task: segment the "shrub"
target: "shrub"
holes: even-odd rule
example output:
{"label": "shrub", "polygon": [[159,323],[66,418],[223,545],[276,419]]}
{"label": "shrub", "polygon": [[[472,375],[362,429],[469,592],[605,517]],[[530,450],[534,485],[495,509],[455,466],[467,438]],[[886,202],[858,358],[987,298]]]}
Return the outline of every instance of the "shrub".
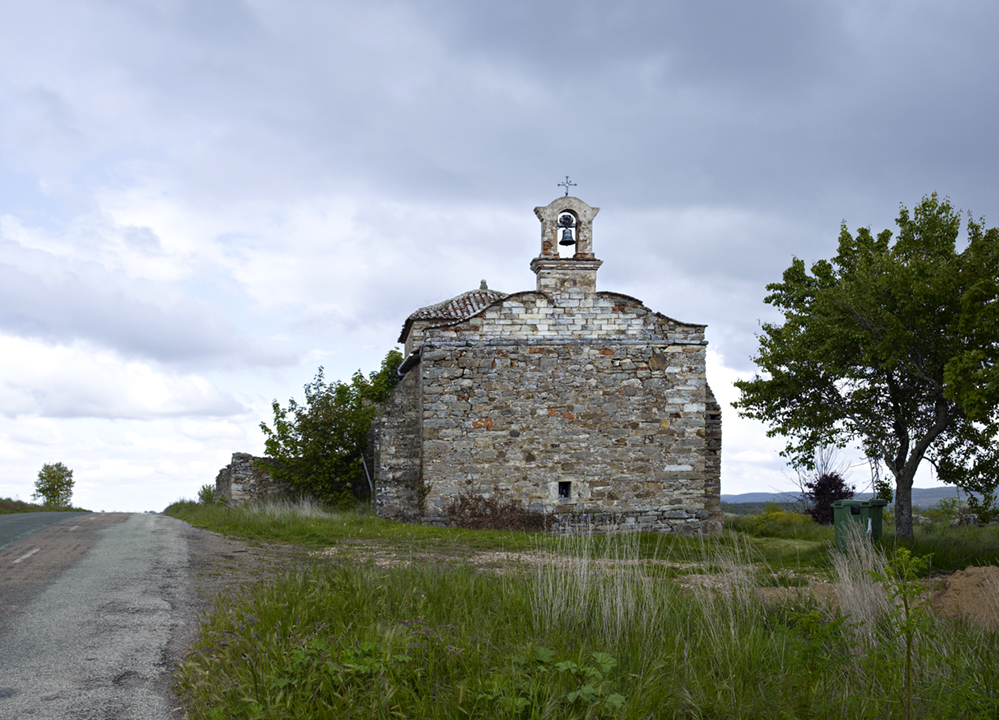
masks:
{"label": "shrub", "polygon": [[29,503],[16,498],[6,498],[0,497],[0,515],[9,514],[15,514],[31,512],[39,512],[43,511],[48,512],[55,511],[76,512],[85,511],[70,505],[62,506],[42,505]]}
{"label": "shrub", "polygon": [[811,524],[812,520],[806,515],[797,512],[786,510],[775,503],[767,503],[765,511],[750,519],[750,529],[754,534],[766,537],[781,537]]}
{"label": "shrub", "polygon": [[967,509],[967,504],[960,501],[958,497],[945,497],[932,506],[922,511],[921,513],[932,520],[937,520],[949,523],[962,511]]}
{"label": "shrub", "polygon": [[389,398],[399,378],[397,371],[403,360],[401,353],[393,349],[383,359],[380,369],[365,377],[359,370],[348,383],[338,381],[327,383],[321,366],[313,382],[304,386],[305,402],[300,405],[293,397],[285,409],[276,400],[271,404],[274,415],[273,428],[262,422],[260,426],[266,437],[265,448],[267,456],[277,461],[268,470],[275,479],[292,484],[297,490],[331,505],[349,505],[370,492],[363,462],[363,455],[372,423],[380,410],[380,404]]}
{"label": "shrub", "polygon": [[221,500],[216,493],[216,487],[212,484],[205,484],[199,489],[198,496],[198,501],[200,504],[207,505],[215,504],[221,502]]}
{"label": "shrub", "polygon": [[817,523],[826,525],[833,524],[833,502],[853,498],[855,489],[853,486],[849,486],[838,472],[825,472],[818,475],[814,480],[804,482],[805,498],[809,505],[807,512]]}
{"label": "shrub", "polygon": [[504,500],[494,497],[486,497],[469,492],[460,494],[449,502],[442,512],[454,526],[467,529],[491,529],[533,531],[545,531],[551,529],[555,519],[551,515],[532,511],[511,499]]}

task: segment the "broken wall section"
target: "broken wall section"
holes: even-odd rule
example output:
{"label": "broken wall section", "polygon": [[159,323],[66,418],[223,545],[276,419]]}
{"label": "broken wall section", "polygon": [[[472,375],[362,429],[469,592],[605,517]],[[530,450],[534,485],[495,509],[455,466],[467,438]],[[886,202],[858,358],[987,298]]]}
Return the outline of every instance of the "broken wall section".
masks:
{"label": "broken wall section", "polygon": [[270,458],[256,457],[249,453],[233,453],[231,463],[220,470],[216,478],[216,497],[225,501],[231,505],[240,505],[250,501],[294,497],[298,495],[291,484],[273,479],[266,468],[274,465],[276,461]]}
{"label": "broken wall section", "polygon": [[421,379],[418,366],[403,376],[374,425],[375,467],[375,490],[373,499],[374,509],[378,516],[410,521],[417,520],[421,517],[425,492],[422,475],[422,421],[420,405]]}

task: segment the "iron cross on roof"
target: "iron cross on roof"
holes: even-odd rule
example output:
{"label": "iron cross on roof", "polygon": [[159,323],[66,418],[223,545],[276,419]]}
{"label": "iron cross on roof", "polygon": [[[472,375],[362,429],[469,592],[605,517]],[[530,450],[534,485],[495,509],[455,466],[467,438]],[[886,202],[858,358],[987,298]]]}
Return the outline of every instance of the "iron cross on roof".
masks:
{"label": "iron cross on roof", "polygon": [[569,187],[573,187],[578,185],[569,181],[569,177],[567,174],[566,181],[556,184],[561,187],[565,187],[565,195],[567,198],[569,191]]}

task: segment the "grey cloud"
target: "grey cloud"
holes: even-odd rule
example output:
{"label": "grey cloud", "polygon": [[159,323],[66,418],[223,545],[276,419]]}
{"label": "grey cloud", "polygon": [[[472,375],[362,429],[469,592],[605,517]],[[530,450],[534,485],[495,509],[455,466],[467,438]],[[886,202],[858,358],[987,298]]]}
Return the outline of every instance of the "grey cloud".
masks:
{"label": "grey cloud", "polygon": [[162,250],[160,239],[157,236],[151,229],[144,227],[128,227],[123,229],[123,236],[127,243],[134,248],[149,253],[156,253]]}
{"label": "grey cloud", "polygon": [[572,78],[565,90],[584,96],[594,85],[608,69],[651,62],[660,67],[663,77],[675,76],[680,82],[691,85],[706,81],[770,91],[787,82],[799,86],[805,76],[830,63],[828,50],[837,44],[837,34],[844,32],[833,4],[818,2],[804,4],[788,0],[767,0],[751,3],[736,3],[719,0],[691,3],[682,0],[661,2],[623,1],[609,5],[598,0],[575,2],[570,13],[562,4],[517,2],[487,5],[432,3],[438,9],[432,23],[448,29],[448,42],[473,56],[488,60],[498,55],[523,64],[525,69],[549,79]]}
{"label": "grey cloud", "polygon": [[[899,202],[911,204],[933,189],[950,195],[958,205],[988,214],[999,189],[993,170],[999,149],[992,130],[999,48],[989,36],[999,11],[985,1],[935,7],[909,3],[793,2],[603,2],[553,3],[373,2],[361,3],[199,3],[99,6],[67,44],[68,26],[59,23],[36,52],[47,63],[82,67],[71,83],[47,82],[37,110],[91,149],[72,158],[105,158],[122,183],[152,175],[190,202],[208,208],[237,198],[277,204],[302,196],[377,193],[413,200],[484,200],[528,209],[556,194],[555,182],[567,171],[580,183],[579,196],[621,214],[690,205],[746,209],[798,223],[798,236],[753,227],[736,250],[722,238],[714,247],[675,245],[642,248],[647,257],[666,255],[684,271],[700,272],[689,257],[711,250],[711,281],[759,285],[774,280],[793,254],[821,257],[834,242],[839,222],[889,228]],[[195,344],[207,358],[226,354],[211,339],[227,332],[209,310]],[[349,327],[342,317],[304,314],[297,327]],[[137,331],[139,350],[170,358],[172,349]],[[162,312],[165,326],[203,311],[190,305]],[[28,313],[27,322],[59,326]],[[41,3],[32,27],[48,12]]]}
{"label": "grey cloud", "polygon": [[[111,349],[126,357],[146,359],[181,367],[281,366],[293,363],[295,358],[288,353],[238,329],[224,312],[207,302],[189,298],[172,298],[166,289],[154,287],[147,281],[129,281],[90,261],[70,266],[55,257],[39,251],[26,251],[14,242],[0,240],[0,258],[27,260],[33,267],[25,269],[0,260],[0,330],[12,335],[63,344],[85,341]],[[48,265],[44,272],[37,267],[40,262]]]}
{"label": "grey cloud", "polygon": [[[102,32],[92,19],[90,41],[57,52],[58,32],[46,50],[72,61],[74,49],[95,77],[126,66],[100,100],[121,101],[129,147],[144,154],[155,171],[208,203],[235,197],[282,198],[306,192],[373,190],[418,197],[522,197],[531,182],[543,188],[562,172],[574,173],[607,202],[732,204],[794,211],[803,204],[843,214],[845,203],[889,196],[891,204],[946,183],[978,206],[995,193],[991,120],[997,108],[993,87],[998,50],[981,28],[994,26],[996,13],[987,2],[909,11],[904,3],[881,3],[873,10],[842,2],[589,2],[575,3],[570,13],[559,3],[379,2],[293,5],[218,3],[208,16],[203,3],[177,3],[169,12],[123,6],[98,12],[122,32]],[[109,132],[91,129],[96,145],[122,142]]]}

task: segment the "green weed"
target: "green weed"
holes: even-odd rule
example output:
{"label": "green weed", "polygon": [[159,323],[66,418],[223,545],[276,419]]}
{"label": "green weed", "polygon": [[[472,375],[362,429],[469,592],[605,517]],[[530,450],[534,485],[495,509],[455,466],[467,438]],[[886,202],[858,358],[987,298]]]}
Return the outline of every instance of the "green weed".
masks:
{"label": "green weed", "polygon": [[936,569],[952,572],[974,565],[978,566],[999,565],[999,528],[992,526],[953,526],[947,521],[936,521],[930,524],[914,526],[914,537],[911,543],[897,540],[893,532],[886,532],[881,542],[886,548],[906,547],[915,555],[922,556],[933,555],[933,565]]}
{"label": "green weed", "polygon": [[[439,548],[451,561],[477,547],[525,548],[537,563],[481,572],[459,562],[428,562],[388,568],[355,561],[316,563],[276,580],[247,585],[241,593],[220,598],[201,622],[197,641],[176,675],[191,720],[230,718],[757,718],[999,718],[999,635],[960,622],[938,622],[923,610],[919,561],[901,551],[891,554],[861,538],[842,551],[832,549],[832,538],[762,537],[730,531],[712,539],[651,536],[570,537],[509,533],[490,534],[383,523],[365,513],[331,512],[318,507],[236,509],[174,507],[203,523],[216,521],[266,540],[269,530],[321,544],[356,542],[360,535],[397,548],[410,541],[424,548]],[[838,589],[835,604],[810,598],[804,589],[776,601],[766,577],[799,577],[796,570],[831,575]]]}

